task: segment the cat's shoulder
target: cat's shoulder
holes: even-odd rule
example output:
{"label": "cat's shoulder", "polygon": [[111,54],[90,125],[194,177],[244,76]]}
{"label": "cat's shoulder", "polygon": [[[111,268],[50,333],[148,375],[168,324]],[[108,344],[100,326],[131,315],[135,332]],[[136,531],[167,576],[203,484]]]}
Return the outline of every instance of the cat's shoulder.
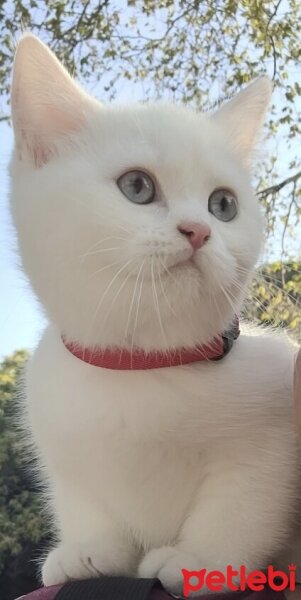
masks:
{"label": "cat's shoulder", "polygon": [[236,358],[240,361],[247,361],[250,366],[254,369],[254,375],[262,370],[269,370],[282,372],[285,370],[292,372],[298,349],[298,345],[288,333],[283,329],[278,329],[254,324],[242,323],[240,336],[236,346]]}
{"label": "cat's shoulder", "polygon": [[241,321],[240,326],[240,338],[244,338],[250,346],[258,347],[261,346],[267,349],[270,345],[271,348],[281,349],[294,352],[298,346],[297,342],[293,338],[284,328],[277,328],[269,326]]}

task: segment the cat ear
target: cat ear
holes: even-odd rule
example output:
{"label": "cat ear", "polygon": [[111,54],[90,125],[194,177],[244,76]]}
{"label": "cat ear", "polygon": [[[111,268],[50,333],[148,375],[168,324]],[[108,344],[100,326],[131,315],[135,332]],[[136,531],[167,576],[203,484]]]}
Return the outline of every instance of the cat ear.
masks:
{"label": "cat ear", "polygon": [[240,156],[244,163],[248,163],[250,159],[251,153],[264,120],[272,92],[272,82],[266,77],[261,77],[251,84],[223,106],[212,116],[212,119],[220,125],[224,131],[226,135],[227,142],[234,152]]}
{"label": "cat ear", "polygon": [[66,139],[84,126],[87,113],[95,102],[76,84],[55,56],[39,39],[32,35],[27,34],[21,38],[17,48],[14,65],[11,100],[12,108],[12,115],[18,154],[21,160],[30,159],[36,167],[40,167],[49,161],[53,155],[58,154],[58,143]]}

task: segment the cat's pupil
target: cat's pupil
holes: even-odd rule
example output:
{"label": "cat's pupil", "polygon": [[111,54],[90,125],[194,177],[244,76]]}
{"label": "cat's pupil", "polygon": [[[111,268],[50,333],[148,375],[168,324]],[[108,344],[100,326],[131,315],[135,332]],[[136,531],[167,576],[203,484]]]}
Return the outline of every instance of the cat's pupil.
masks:
{"label": "cat's pupil", "polygon": [[135,193],[138,195],[142,190],[143,185],[143,181],[141,177],[136,177],[133,184]]}
{"label": "cat's pupil", "polygon": [[221,208],[222,212],[225,212],[227,210],[228,206],[228,201],[226,197],[224,195],[221,200]]}

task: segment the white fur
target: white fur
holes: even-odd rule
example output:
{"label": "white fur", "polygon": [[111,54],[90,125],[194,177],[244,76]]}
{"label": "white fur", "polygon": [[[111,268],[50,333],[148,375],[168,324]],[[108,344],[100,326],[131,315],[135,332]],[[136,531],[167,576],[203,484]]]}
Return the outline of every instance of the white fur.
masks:
{"label": "white fur", "polygon": [[[298,457],[292,406],[292,385],[295,350],[284,337],[259,331],[243,334],[224,361],[145,371],[113,371],[90,366],[71,355],[61,342],[61,334],[83,346],[117,346],[167,350],[207,342],[225,329],[241,306],[247,284],[261,247],[263,221],[251,188],[247,165],[257,131],[261,124],[271,88],[266,79],[257,81],[215,115],[203,115],[172,105],[102,106],[88,98],[65,73],[47,49],[32,36],[25,36],[18,47],[13,87],[13,111],[17,144],[12,163],[12,207],[24,268],[51,322],[28,367],[26,411],[29,431],[34,441],[59,535],[59,546],[49,554],[42,571],[45,585],[100,574],[136,574],[159,577],[170,592],[181,592],[181,568],[225,569],[226,565],[262,568],[288,543],[294,523],[298,497]],[[156,179],[160,198],[145,207],[130,203],[121,193],[115,182],[122,172],[138,167],[146,170]],[[209,193],[219,187],[229,187],[236,193],[239,204],[239,216],[229,223],[219,221],[207,211]],[[176,228],[183,220],[209,224],[212,232],[209,242],[192,257],[192,248]]]}

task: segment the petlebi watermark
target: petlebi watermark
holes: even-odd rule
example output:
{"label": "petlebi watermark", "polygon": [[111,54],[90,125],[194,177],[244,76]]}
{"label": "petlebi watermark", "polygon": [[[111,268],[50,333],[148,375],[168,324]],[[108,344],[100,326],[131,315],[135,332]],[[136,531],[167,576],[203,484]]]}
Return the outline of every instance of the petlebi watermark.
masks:
{"label": "petlebi watermark", "polygon": [[273,565],[269,565],[265,571],[260,570],[248,571],[246,567],[242,565],[237,569],[233,569],[232,565],[227,565],[225,572],[217,570],[209,571],[203,568],[198,571],[190,571],[182,568],[183,582],[183,594],[185,598],[190,598],[192,593],[200,592],[203,588],[211,592],[224,592],[225,588],[229,591],[243,591],[247,590],[256,591],[261,591],[266,588],[281,592],[286,589],[291,591],[295,591],[296,585],[296,577],[297,565],[290,564],[287,572],[275,569]]}

